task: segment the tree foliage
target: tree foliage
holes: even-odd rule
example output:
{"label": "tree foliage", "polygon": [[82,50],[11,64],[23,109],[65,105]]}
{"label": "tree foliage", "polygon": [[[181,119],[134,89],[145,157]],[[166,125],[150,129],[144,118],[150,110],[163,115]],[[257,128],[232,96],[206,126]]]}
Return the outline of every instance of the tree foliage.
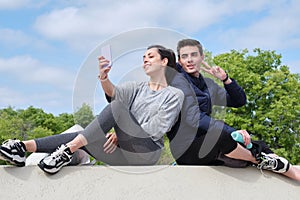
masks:
{"label": "tree foliage", "polygon": [[58,116],[54,116],[53,114],[46,113],[41,109],[30,106],[26,109],[21,109],[15,110],[11,107],[0,110],[0,136],[1,141],[11,138],[16,138],[22,140],[26,140],[56,134],[60,133],[64,131],[74,125],[73,115],[64,113]]}
{"label": "tree foliage", "polygon": [[91,108],[88,104],[84,103],[81,108],[80,108],[74,113],[74,117],[75,123],[81,125],[84,129],[94,118],[94,116]]}
{"label": "tree foliage", "polygon": [[228,124],[239,129],[245,129],[249,131],[253,134],[253,139],[264,140],[278,154],[287,157],[291,162],[296,164],[300,162],[300,141],[299,137],[300,125],[300,103],[299,99],[300,89],[300,78],[298,74],[292,74],[287,66],[281,64],[281,56],[272,51],[264,51],[260,49],[256,49],[250,54],[246,48],[244,51],[237,51],[233,50],[229,53],[222,54],[214,57],[213,61],[217,65],[223,68],[228,72],[229,76],[234,78],[245,91],[247,98],[247,104],[241,108],[235,109],[236,108],[227,109],[225,120]]}

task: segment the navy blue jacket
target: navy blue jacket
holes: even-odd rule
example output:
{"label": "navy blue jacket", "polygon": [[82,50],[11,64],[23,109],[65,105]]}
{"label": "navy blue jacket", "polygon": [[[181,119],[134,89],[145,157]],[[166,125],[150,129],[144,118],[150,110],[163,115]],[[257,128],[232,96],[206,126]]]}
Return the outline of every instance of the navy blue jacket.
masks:
{"label": "navy blue jacket", "polygon": [[206,113],[206,114],[210,115],[212,111],[212,106],[215,105],[231,107],[240,107],[246,104],[246,95],[243,89],[237,84],[235,80],[231,78],[232,83],[228,84],[224,84],[224,88],[223,88],[216,84],[213,80],[209,78],[205,78],[201,75],[197,78],[192,76],[185,72],[183,68],[177,63],[177,69],[188,81],[192,86],[196,95],[198,101],[199,107],[201,111]]}

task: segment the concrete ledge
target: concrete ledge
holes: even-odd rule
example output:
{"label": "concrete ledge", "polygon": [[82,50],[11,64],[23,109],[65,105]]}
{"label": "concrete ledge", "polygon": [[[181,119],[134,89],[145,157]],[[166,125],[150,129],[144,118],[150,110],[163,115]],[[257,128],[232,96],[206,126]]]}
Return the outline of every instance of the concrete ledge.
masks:
{"label": "concrete ledge", "polygon": [[158,166],[147,167],[117,167],[95,166],[83,166],[65,167],[58,173],[52,176],[47,175],[35,166],[31,166],[20,168],[9,166],[0,166],[0,199],[4,199],[15,200],[15,199],[30,200],[40,199],[47,200],[60,199],[69,200],[85,199],[89,200],[96,199],[160,199],[205,199],[216,200],[223,199],[227,200],[238,199],[248,200],[270,199],[274,200],[278,199],[293,200],[300,198],[300,183],[289,179],[281,175],[265,171],[267,177],[261,174],[260,171],[253,167],[249,167],[244,169],[236,169],[224,167],[192,166]]}

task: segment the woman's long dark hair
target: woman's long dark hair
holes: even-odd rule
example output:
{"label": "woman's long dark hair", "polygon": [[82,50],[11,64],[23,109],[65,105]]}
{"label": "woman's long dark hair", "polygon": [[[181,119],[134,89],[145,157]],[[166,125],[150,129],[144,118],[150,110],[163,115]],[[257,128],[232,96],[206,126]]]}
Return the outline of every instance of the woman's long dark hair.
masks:
{"label": "woman's long dark hair", "polygon": [[165,48],[164,46],[158,45],[152,45],[148,47],[147,50],[154,48],[158,49],[158,53],[160,54],[161,58],[162,59],[167,58],[168,60],[167,66],[168,66],[165,71],[165,76],[168,84],[170,84],[172,81],[177,72],[176,69],[176,57],[174,51],[170,49]]}

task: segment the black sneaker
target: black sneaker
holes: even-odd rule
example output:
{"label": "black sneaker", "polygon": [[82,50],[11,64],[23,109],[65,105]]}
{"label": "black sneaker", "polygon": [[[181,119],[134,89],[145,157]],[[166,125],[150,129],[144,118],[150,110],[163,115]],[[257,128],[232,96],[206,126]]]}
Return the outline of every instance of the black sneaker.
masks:
{"label": "black sneaker", "polygon": [[38,165],[43,171],[50,174],[54,174],[58,172],[63,166],[67,165],[72,161],[73,153],[71,153],[70,148],[63,144],[64,145],[59,146],[56,151],[54,151],[51,155],[47,156],[40,161]]}
{"label": "black sneaker", "polygon": [[26,156],[25,157],[26,148],[24,144],[24,143],[19,140],[14,140],[11,139],[4,141],[0,147],[0,159],[3,160],[7,161],[16,166],[21,167],[25,166]]}
{"label": "black sneaker", "polygon": [[284,173],[289,170],[290,165],[288,161],[285,158],[276,156],[277,157],[272,157],[262,152],[260,158],[260,160],[257,166],[257,168],[262,169],[270,170],[277,173]]}

